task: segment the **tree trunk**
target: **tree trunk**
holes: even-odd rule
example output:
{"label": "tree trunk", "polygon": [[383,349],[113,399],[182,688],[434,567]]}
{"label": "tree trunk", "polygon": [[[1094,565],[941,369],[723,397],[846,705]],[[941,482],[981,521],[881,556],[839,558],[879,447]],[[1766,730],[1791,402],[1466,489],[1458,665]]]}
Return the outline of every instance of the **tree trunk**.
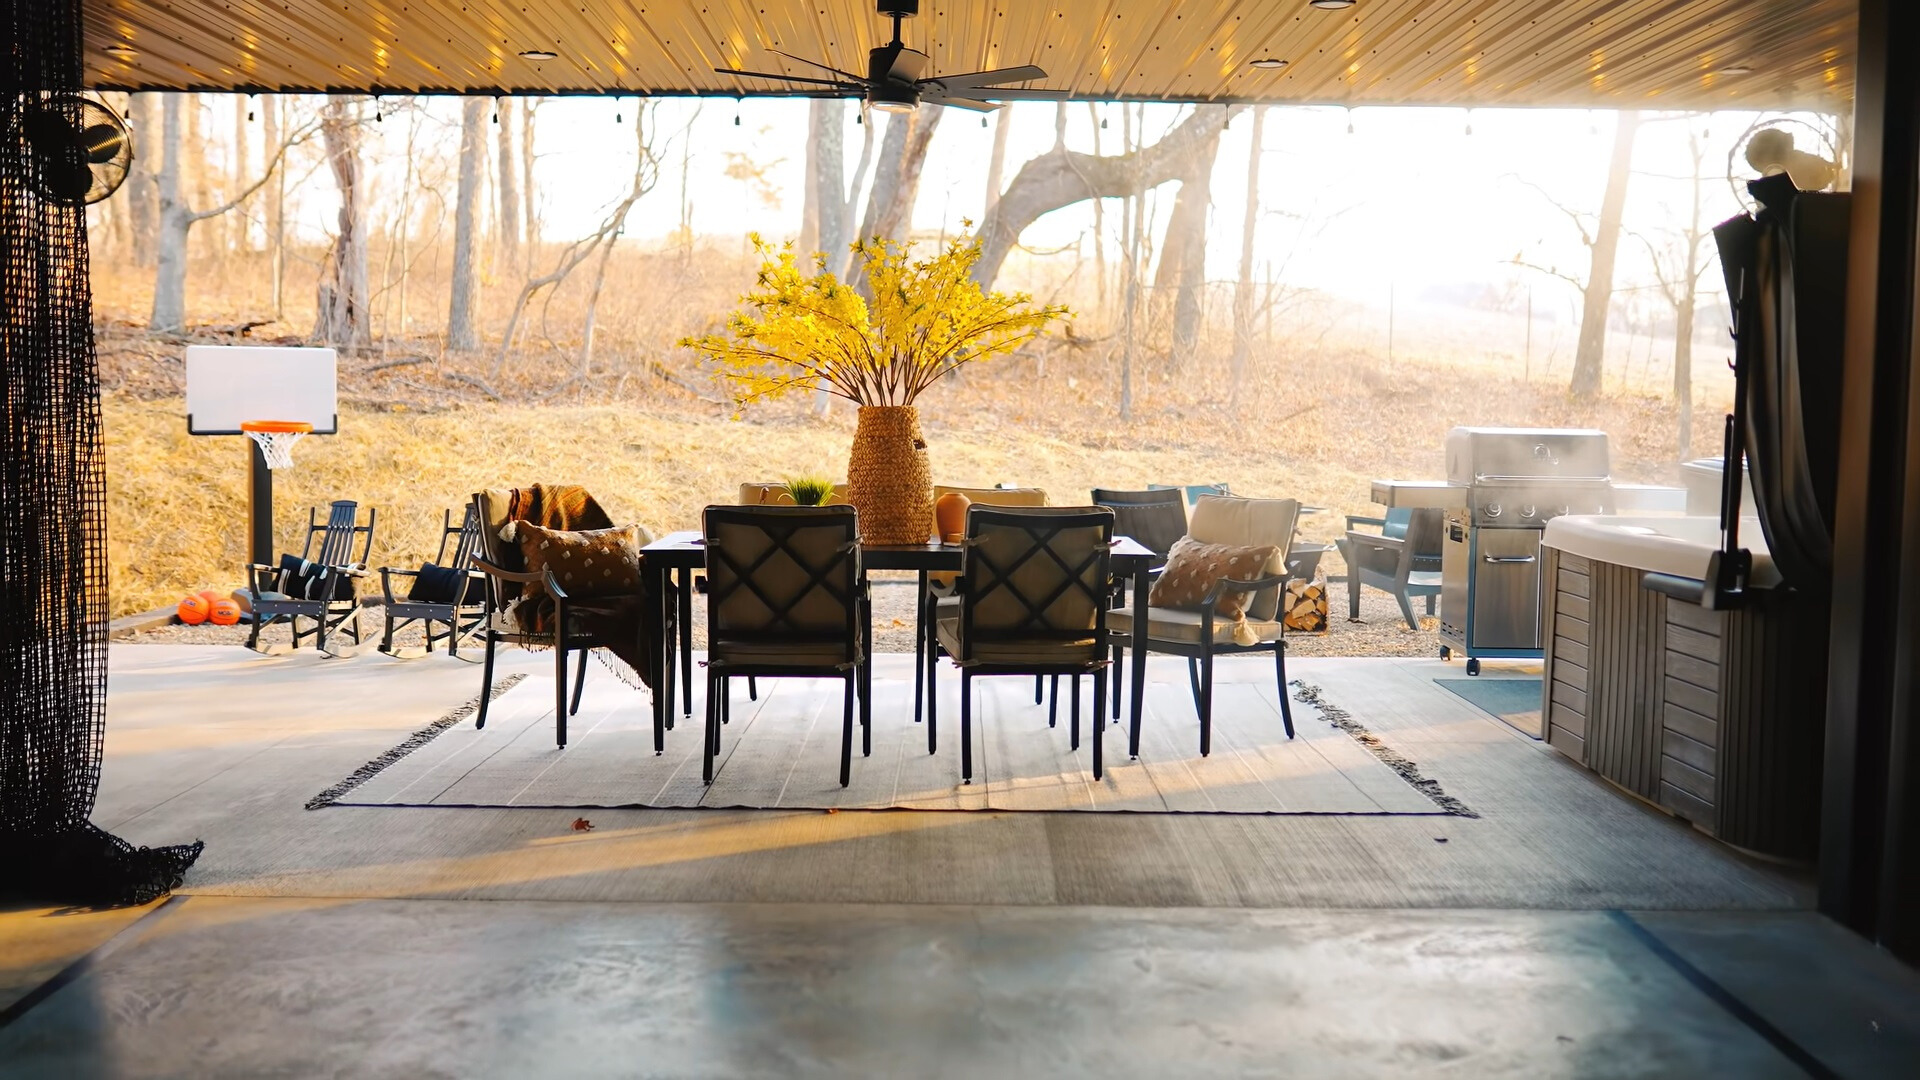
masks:
{"label": "tree trunk", "polygon": [[1198,109],[1158,143],[1112,157],[1071,152],[1063,144],[1025,163],[979,228],[984,252],[972,275],[983,288],[990,288],[1005,259],[1025,228],[1044,214],[1093,197],[1127,197],[1190,172],[1190,162],[1244,106],[1236,105],[1221,109]]}
{"label": "tree trunk", "polygon": [[128,117],[133,133],[136,151],[126,189],[131,241],[131,259],[136,266],[147,268],[155,264],[159,214],[158,178],[155,163],[162,155],[161,144],[164,137],[161,116],[161,96],[150,92],[131,94]]}
{"label": "tree trunk", "polygon": [[1004,105],[995,116],[994,133],[987,174],[983,215],[991,212],[1000,197],[1003,181],[1003,173],[1010,126],[1010,107]]}
{"label": "tree trunk", "polygon": [[824,129],[829,125],[822,108],[827,104],[826,99],[816,99],[810,103],[808,117],[808,130],[804,168],[804,188],[801,226],[796,245],[803,259],[807,254],[820,251],[822,231],[821,223],[824,183],[822,172],[825,165],[825,148],[821,145]]}
{"label": "tree trunk", "polygon": [[159,150],[161,159],[156,176],[157,202],[156,208],[157,222],[155,281],[149,328],[158,331],[176,332],[184,329],[184,298],[188,236],[193,220],[182,193],[184,117],[190,95],[167,93],[162,97]]}
{"label": "tree trunk", "polygon": [[594,349],[597,318],[597,307],[602,293],[608,263],[619,234],[615,232],[603,244],[597,264],[587,303],[583,326],[581,347],[578,364],[578,374],[583,378],[590,375]]}
{"label": "tree trunk", "polygon": [[[234,110],[234,128],[231,169],[231,190],[237,193],[246,187],[249,170],[249,113],[251,109],[251,99],[236,95],[232,99]],[[242,199],[239,207],[243,212],[236,217],[231,238],[233,250],[244,253],[251,250],[251,236],[250,221],[244,212],[246,199]]]}
{"label": "tree trunk", "polygon": [[1678,409],[1678,425],[1677,442],[1680,461],[1691,458],[1693,409],[1691,367],[1691,350],[1695,316],[1695,298],[1690,290],[1687,297],[1677,310],[1676,323],[1674,390]]}
{"label": "tree trunk", "polygon": [[[1120,179],[1127,194],[1123,205],[1125,217],[1123,225],[1126,262],[1123,283],[1122,355],[1119,415],[1122,422],[1131,420],[1132,400],[1132,371],[1136,337],[1135,326],[1139,297],[1140,240],[1143,231],[1140,219],[1142,189],[1140,179],[1142,163],[1135,147],[1133,113],[1123,104],[1123,149]],[[981,287],[988,287],[989,278]],[[1021,176],[1027,175],[1024,167]],[[1019,186],[1019,176],[1014,185]]]}
{"label": "tree trunk", "polygon": [[1253,269],[1260,210],[1259,191],[1266,110],[1256,107],[1252,113],[1252,128],[1246,186],[1242,242],[1233,302],[1233,339],[1230,366],[1230,395],[1237,402],[1244,388],[1246,363],[1251,349],[1253,295],[1254,290]]}
{"label": "tree trunk", "polygon": [[462,125],[456,205],[451,294],[446,347],[457,350],[475,349],[479,343],[475,322],[477,271],[475,256],[476,213],[480,182],[480,159],[483,154],[487,104],[482,98],[469,97],[463,102]]}
{"label": "tree trunk", "polygon": [[[872,188],[858,236],[863,241],[878,238],[902,242],[910,236],[912,215],[927,151],[945,106],[921,106],[912,113],[891,115],[881,148]],[[864,269],[856,267],[848,277],[864,295],[868,288]]]}
{"label": "tree trunk", "polygon": [[1189,163],[1168,221],[1155,281],[1156,295],[1173,294],[1173,336],[1169,366],[1178,369],[1197,344],[1201,297],[1205,281],[1207,219],[1211,204],[1211,176],[1219,145],[1218,130],[1198,148]]}
{"label": "tree trunk", "polygon": [[521,121],[520,162],[522,177],[520,191],[524,222],[521,234],[522,248],[524,252],[524,272],[530,277],[539,237],[539,220],[536,207],[536,191],[534,170],[535,152],[535,111],[539,99],[529,99],[521,103],[520,114]]}
{"label": "tree trunk", "polygon": [[[1093,198],[1092,203],[1094,223],[1093,237],[1096,266],[1096,292],[1102,315],[1111,310],[1108,306],[1112,299],[1109,292],[1108,271],[1106,255],[1104,215],[1105,211],[1105,198]],[[1087,106],[1092,126],[1092,135],[1095,157],[1102,155],[1101,119],[1096,103],[1088,102]]]}
{"label": "tree trunk", "polygon": [[1590,269],[1584,291],[1582,317],[1571,382],[1571,393],[1578,399],[1596,398],[1601,389],[1608,317],[1610,312],[1614,270],[1634,147],[1640,115],[1637,111],[1624,111],[1619,114],[1598,227],[1592,243]]}
{"label": "tree trunk", "polygon": [[503,269],[519,262],[522,218],[520,207],[520,170],[514,145],[515,98],[507,97],[497,103],[497,189],[499,205],[499,226],[497,237],[499,248],[499,264]]}
{"label": "tree trunk", "polygon": [[[283,318],[283,297],[285,270],[285,240],[284,217],[285,191],[285,164],[283,160],[273,166],[274,174],[267,187],[265,225],[271,258],[271,290],[273,315],[276,320]],[[267,147],[278,147],[281,142],[283,99],[276,95],[262,97],[263,130]]]}
{"label": "tree trunk", "polygon": [[[851,278],[853,257],[849,248],[854,238],[852,234],[855,210],[872,163],[875,140],[874,129],[872,123],[862,122],[862,145],[850,186],[846,192],[840,219],[841,231],[830,250],[830,254],[838,252],[838,263],[833,257],[828,260],[828,269],[835,270],[843,281]],[[827,395],[821,400],[830,400],[831,395]]]}
{"label": "tree trunk", "polygon": [[330,96],[323,115],[321,130],[327,159],[340,195],[336,239],[318,286],[316,323],[313,336],[323,343],[363,349],[371,344],[371,313],[369,307],[369,268],[359,149],[359,123],[345,96]]}

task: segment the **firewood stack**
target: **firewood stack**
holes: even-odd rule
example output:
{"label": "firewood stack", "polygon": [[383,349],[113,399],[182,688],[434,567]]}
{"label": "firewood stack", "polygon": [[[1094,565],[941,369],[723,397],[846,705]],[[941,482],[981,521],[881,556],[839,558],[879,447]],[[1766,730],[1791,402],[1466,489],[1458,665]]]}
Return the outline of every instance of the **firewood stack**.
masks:
{"label": "firewood stack", "polygon": [[1288,630],[1324,634],[1329,628],[1329,600],[1324,580],[1292,580],[1287,583],[1282,618]]}

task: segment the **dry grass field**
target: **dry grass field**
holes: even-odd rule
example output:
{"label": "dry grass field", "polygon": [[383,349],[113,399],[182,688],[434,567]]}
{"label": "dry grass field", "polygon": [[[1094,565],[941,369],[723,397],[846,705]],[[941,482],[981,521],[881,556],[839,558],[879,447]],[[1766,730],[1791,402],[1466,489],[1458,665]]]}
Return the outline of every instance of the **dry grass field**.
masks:
{"label": "dry grass field", "polygon": [[[1536,323],[1529,364],[1520,319],[1483,310],[1410,306],[1400,312],[1390,361],[1378,311],[1311,297],[1260,335],[1239,400],[1233,400],[1220,330],[1176,364],[1148,327],[1132,368],[1133,417],[1118,419],[1119,335],[1090,317],[1026,354],[977,366],[921,399],[937,482],[1044,486],[1059,503],[1084,500],[1089,487],[1225,481],[1248,495],[1292,496],[1329,510],[1304,522],[1308,539],[1330,540],[1344,528],[1341,514],[1374,512],[1367,485],[1375,476],[1438,478],[1445,430],[1460,423],[1600,427],[1612,433],[1617,478],[1671,483],[1676,475],[1669,345],[1644,338],[1618,341],[1608,367],[1607,396],[1576,404],[1565,392],[1571,329]],[[587,485],[615,516],[660,532],[696,526],[701,506],[730,498],[738,483],[812,472],[842,477],[855,416],[843,402],[820,417],[805,400],[751,406],[737,417],[723,390],[674,340],[723,316],[751,273],[724,242],[686,261],[634,252],[618,268],[622,282],[669,281],[672,287],[609,289],[593,368],[582,376],[572,361],[578,297],[563,293],[545,320],[553,334],[526,341],[497,375],[494,352],[445,354],[434,335],[393,333],[369,355],[341,359],[341,434],[307,439],[276,483],[279,546],[296,548],[307,507],[347,497],[380,511],[373,562],[411,568],[433,555],[442,513],[480,486],[570,481]],[[105,412],[113,614],[167,605],[189,589],[237,585],[244,552],[246,449],[241,438],[189,438],[180,394],[184,344],[238,340],[228,328],[259,318],[258,266],[195,264],[196,282],[235,282],[191,303],[198,326],[186,336],[155,337],[140,329],[149,274],[104,261],[96,267]],[[1730,390],[1720,349],[1697,348],[1695,453],[1717,453],[1718,418]],[[290,279],[286,319],[252,329],[249,341],[294,340],[311,326],[311,291]],[[514,289],[495,281],[484,295],[496,344]]]}

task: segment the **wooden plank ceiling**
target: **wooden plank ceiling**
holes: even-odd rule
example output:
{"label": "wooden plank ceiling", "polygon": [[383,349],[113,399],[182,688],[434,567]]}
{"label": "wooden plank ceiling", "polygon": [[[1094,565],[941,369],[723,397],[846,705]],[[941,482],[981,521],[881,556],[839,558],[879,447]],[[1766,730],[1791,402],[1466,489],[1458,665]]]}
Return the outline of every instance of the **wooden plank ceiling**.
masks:
{"label": "wooden plank ceiling", "polygon": [[[945,73],[1036,63],[1051,73],[1039,86],[1064,89],[1079,99],[1578,107],[1848,109],[1854,80],[1856,0],[1362,0],[1343,10],[1319,10],[1300,0],[925,0],[921,16],[907,21],[903,37]],[[87,0],[89,82],[98,88],[234,90],[742,95],[778,92],[782,84],[714,74],[715,65],[816,76],[822,73],[767,51],[777,49],[863,72],[866,51],[889,36],[871,0]],[[1281,71],[1250,67],[1260,57],[1288,60]],[[552,50],[553,60],[524,59],[529,50]]]}

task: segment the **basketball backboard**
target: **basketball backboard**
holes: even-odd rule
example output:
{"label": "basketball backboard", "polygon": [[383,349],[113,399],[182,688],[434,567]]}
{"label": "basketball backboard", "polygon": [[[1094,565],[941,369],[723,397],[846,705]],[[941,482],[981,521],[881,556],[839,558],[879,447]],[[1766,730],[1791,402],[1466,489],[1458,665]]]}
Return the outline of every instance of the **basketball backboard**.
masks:
{"label": "basketball backboard", "polygon": [[242,422],[253,420],[301,421],[312,424],[315,435],[337,433],[336,351],[330,348],[252,346],[189,346],[186,350],[186,405],[189,435],[240,435]]}

